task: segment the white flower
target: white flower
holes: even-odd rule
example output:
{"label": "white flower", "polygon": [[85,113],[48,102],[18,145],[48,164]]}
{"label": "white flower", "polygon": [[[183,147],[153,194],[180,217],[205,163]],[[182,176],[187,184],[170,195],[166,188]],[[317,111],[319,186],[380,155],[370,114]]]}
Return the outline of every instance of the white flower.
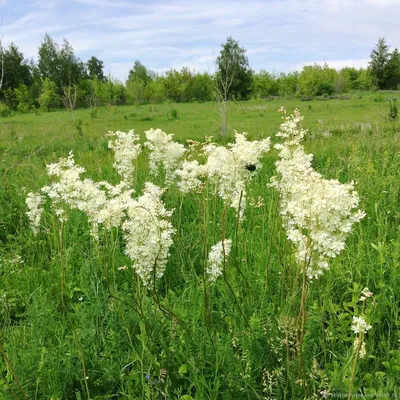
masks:
{"label": "white flower", "polygon": [[235,143],[228,144],[228,148],[211,143],[207,143],[204,147],[204,152],[207,157],[205,166],[208,178],[214,185],[219,196],[224,200],[233,208],[240,211],[240,218],[242,218],[246,205],[246,186],[252,175],[252,170],[260,169],[261,165],[259,161],[262,156],[270,150],[270,138],[258,141],[247,141],[247,134],[235,132]]}
{"label": "white flower", "polygon": [[41,207],[44,201],[44,197],[37,193],[28,193],[26,200],[26,202],[28,209],[26,213],[28,217],[30,222],[31,228],[35,236],[38,234],[39,230],[41,216],[43,212],[43,208]]}
{"label": "white flower", "polygon": [[113,138],[108,143],[108,147],[114,150],[114,163],[113,165],[124,181],[130,182],[132,178],[132,174],[134,170],[133,162],[136,160],[141,151],[141,146],[139,142],[140,138],[139,135],[135,134],[133,129],[128,132],[117,131],[115,132],[110,131],[107,136]]}
{"label": "white flower", "polygon": [[66,221],[65,209],[77,209],[87,215],[90,226],[92,236],[97,238],[99,225],[104,224],[107,229],[114,227],[120,226],[124,217],[133,190],[128,188],[128,184],[123,180],[119,185],[114,186],[106,182],[94,182],[90,179],[82,179],[80,175],[84,172],[84,169],[75,164],[72,152],[67,159],[60,159],[58,163],[47,165],[48,173],[55,181],[48,186],[42,187],[42,192],[46,194],[52,201],[52,206],[56,214],[62,221]]}
{"label": "white flower", "polygon": [[224,263],[229,255],[231,249],[232,241],[231,239],[225,239],[222,243],[222,240],[213,246],[212,246],[208,256],[208,264],[206,272],[208,276],[209,282],[215,282],[219,276],[221,276],[223,272],[222,268]]}
{"label": "white flower", "polygon": [[166,210],[161,198],[164,191],[151,183],[147,182],[142,195],[138,198],[129,202],[127,210],[128,219],[122,225],[126,242],[126,253],[134,263],[133,267],[142,280],[145,286],[150,286],[154,284],[154,280],[162,277],[165,270],[169,254],[169,249],[172,244],[172,234],[175,232],[169,220],[172,212]]}
{"label": "white flower", "polygon": [[360,317],[353,316],[353,323],[351,327],[352,330],[357,334],[363,332],[363,333],[367,333],[368,330],[372,328],[372,326],[368,324],[367,323],[364,318]]}
{"label": "white flower", "polygon": [[176,171],[176,175],[177,175],[179,179],[178,184],[179,190],[183,193],[200,192],[203,187],[203,182],[201,179],[206,173],[206,168],[204,165],[200,165],[197,160],[191,161],[186,161],[186,160],[182,162],[180,169]]}
{"label": "white flower", "polygon": [[360,301],[364,301],[368,298],[369,298],[373,296],[373,294],[367,287],[363,289],[361,293],[362,293],[362,295],[359,300]]}
{"label": "white flower", "polygon": [[151,129],[145,132],[147,140],[144,145],[150,150],[149,161],[150,173],[155,176],[157,176],[161,167],[164,169],[166,182],[168,184],[172,182],[175,179],[176,171],[183,156],[186,150],[182,144],[177,143],[172,140],[173,136],[172,134],[167,134],[160,129]]}
{"label": "white flower", "polygon": [[304,119],[296,109],[294,115],[284,116],[285,122],[281,125],[281,129],[277,136],[284,138],[285,143],[274,145],[279,151],[280,158],[276,165],[279,178],[272,179],[270,186],[276,187],[280,193],[282,219],[287,230],[288,239],[294,244],[296,253],[296,260],[299,265],[307,265],[307,274],[310,279],[319,277],[328,266],[328,259],[336,257],[344,249],[346,237],[355,223],[360,221],[366,214],[356,209],[359,201],[358,193],[354,190],[354,183],[342,184],[335,179],[327,180],[312,168],[311,163],[313,156],[310,154],[306,154],[301,142],[307,132],[297,125]]}

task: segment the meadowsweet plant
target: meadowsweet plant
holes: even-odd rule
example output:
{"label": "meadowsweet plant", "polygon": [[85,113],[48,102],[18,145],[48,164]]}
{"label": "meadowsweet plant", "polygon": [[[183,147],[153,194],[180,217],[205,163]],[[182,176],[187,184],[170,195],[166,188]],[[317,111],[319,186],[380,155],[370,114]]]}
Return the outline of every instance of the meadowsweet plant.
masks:
{"label": "meadowsweet plant", "polygon": [[48,175],[54,180],[51,184],[42,188],[41,191],[50,198],[52,207],[56,215],[63,221],[67,220],[67,211],[75,209],[81,211],[87,216],[92,236],[98,239],[98,228],[100,224],[104,225],[107,229],[114,227],[120,226],[127,206],[127,202],[134,191],[130,189],[127,183],[123,181],[114,186],[106,182],[95,182],[89,178],[82,179],[81,174],[85,172],[85,169],[75,164],[73,152],[71,152],[67,158],[61,158],[58,163],[51,164],[47,166]]}
{"label": "meadowsweet plant", "polygon": [[206,272],[209,282],[214,283],[223,273],[223,269],[224,263],[229,255],[231,250],[232,240],[230,239],[226,239],[212,246],[208,256],[208,264]]}
{"label": "meadowsweet plant", "polygon": [[347,235],[351,232],[353,225],[361,220],[366,214],[358,209],[359,197],[354,188],[354,182],[343,184],[334,179],[326,180],[311,167],[313,155],[306,153],[301,143],[307,131],[303,129],[299,125],[303,118],[297,109],[293,115],[286,116],[286,112],[282,107],[284,121],[279,132],[276,136],[283,138],[284,142],[275,146],[279,151],[280,158],[276,163],[278,177],[274,177],[271,182],[272,186],[278,189],[280,196],[280,211],[287,233],[287,237],[294,244],[296,261],[301,266],[305,266],[307,277],[311,280],[319,277],[328,267],[328,260],[337,256],[344,248]]}
{"label": "meadowsweet plant", "polygon": [[139,135],[135,134],[134,129],[127,132],[117,131],[110,131],[107,136],[111,138],[108,143],[108,147],[112,149],[114,153],[114,167],[117,171],[124,181],[131,182],[132,178],[132,174],[134,171],[134,162],[138,157],[141,151],[141,146],[139,142],[140,138]]}
{"label": "meadowsweet plant", "polygon": [[349,391],[348,398],[350,399],[352,395],[352,391],[356,370],[358,359],[363,359],[366,355],[366,349],[365,336],[372,327],[367,321],[365,315],[364,315],[368,299],[373,299],[373,293],[366,287],[361,291],[361,296],[359,300],[362,308],[360,316],[353,316],[352,322],[351,329],[356,336],[353,346],[353,362],[351,374],[350,379]]}
{"label": "meadowsweet plant", "polygon": [[205,166],[208,179],[213,183],[219,196],[231,207],[240,212],[240,218],[243,218],[243,214],[246,207],[246,185],[252,176],[253,172],[261,168],[260,158],[270,150],[270,140],[269,138],[258,141],[247,141],[247,133],[241,133],[235,132],[235,143],[228,144],[228,148],[223,146],[219,146],[211,142],[204,144],[204,152],[207,157]]}
{"label": "meadowsweet plant", "polygon": [[150,150],[149,161],[150,175],[157,176],[162,168],[165,173],[166,184],[170,184],[175,179],[177,170],[182,160],[182,158],[186,151],[185,147],[181,144],[173,141],[173,134],[167,134],[160,129],[151,129],[145,132],[147,140],[144,145]]}
{"label": "meadowsweet plant", "polygon": [[172,237],[174,230],[169,220],[172,213],[166,209],[161,199],[164,192],[163,190],[151,183],[146,183],[142,196],[130,201],[127,210],[128,219],[122,224],[122,227],[126,241],[126,253],[133,262],[133,267],[145,286],[150,287],[155,281],[163,276],[166,266],[169,254],[169,249],[173,242]]}
{"label": "meadowsweet plant", "polygon": [[28,208],[27,215],[33,232],[35,236],[39,233],[40,222],[43,211],[42,205],[44,201],[44,197],[37,193],[29,193],[26,199],[26,203]]}

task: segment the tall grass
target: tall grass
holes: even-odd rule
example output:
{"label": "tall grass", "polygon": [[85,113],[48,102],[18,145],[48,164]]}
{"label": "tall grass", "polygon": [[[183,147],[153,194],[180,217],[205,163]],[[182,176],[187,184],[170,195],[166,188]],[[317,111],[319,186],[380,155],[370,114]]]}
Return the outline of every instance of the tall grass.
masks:
{"label": "tall grass", "polygon": [[[399,291],[400,281],[400,186],[397,181],[400,168],[399,125],[360,120],[356,123],[342,116],[335,121],[310,123],[310,136],[304,146],[315,155],[312,167],[326,178],[335,178],[344,183],[354,180],[367,216],[353,231],[342,254],[331,262],[329,270],[311,287],[307,297],[304,336],[300,345],[296,320],[301,306],[301,282],[279,213],[278,193],[266,186],[275,172],[276,152],[271,152],[262,160],[263,168],[250,182],[247,201],[255,204],[246,209],[244,221],[239,221],[236,210],[229,207],[206,185],[202,193],[183,196],[173,184],[162,197],[167,209],[174,209],[171,220],[176,232],[165,274],[152,290],[144,288],[124,251],[125,242],[120,228],[102,232],[98,241],[91,239],[86,216],[72,210],[66,223],[60,223],[47,204],[40,234],[36,238],[28,226],[25,202],[27,193],[49,183],[44,173],[46,164],[66,155],[73,147],[78,163],[88,169],[86,176],[115,183],[119,181],[105,137],[94,137],[91,125],[83,125],[83,139],[68,137],[69,127],[57,138],[49,123],[46,131],[37,132],[16,128],[16,136],[24,132],[22,141],[4,134],[0,222],[1,324],[1,398],[53,399],[191,399],[281,399],[320,398],[325,394],[399,395],[400,377]],[[231,254],[224,260],[222,277],[211,285],[204,276],[208,253],[212,245],[225,238],[232,238]],[[366,357],[355,361],[352,317],[366,312],[372,328],[366,336]],[[279,118],[266,126],[264,121],[274,121],[272,111],[254,121],[243,113],[242,120],[233,109],[231,121],[237,118],[238,130],[250,120],[254,137],[259,138],[278,130]],[[164,187],[163,176],[149,178],[147,152],[139,156],[134,190],[139,194],[147,180]],[[179,132],[198,132],[191,137],[200,138],[208,130],[195,128],[195,118],[173,123],[176,138],[183,143],[186,137]],[[375,294],[364,311],[359,299],[364,286]],[[115,121],[110,113],[105,129],[126,129],[123,121]],[[56,137],[42,148],[40,137]],[[318,111],[318,119],[324,119],[325,108]],[[177,114],[185,119],[185,107]],[[22,117],[15,123],[24,126]],[[300,367],[300,352],[304,365]]]}

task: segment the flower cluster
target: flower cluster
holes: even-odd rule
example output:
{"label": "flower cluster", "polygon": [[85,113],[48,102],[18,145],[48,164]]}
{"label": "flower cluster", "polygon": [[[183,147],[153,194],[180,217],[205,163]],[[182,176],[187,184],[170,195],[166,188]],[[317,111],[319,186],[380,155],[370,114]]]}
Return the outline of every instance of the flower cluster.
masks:
{"label": "flower cluster", "polygon": [[164,191],[151,183],[146,183],[145,187],[141,196],[129,202],[127,209],[128,218],[122,225],[126,242],[126,253],[134,263],[133,267],[142,280],[145,286],[151,286],[155,281],[163,276],[166,266],[169,254],[169,249],[172,244],[172,234],[175,232],[169,220],[172,212],[166,210],[161,198]]}
{"label": "flower cluster", "polygon": [[271,181],[271,186],[276,187],[280,193],[281,207],[281,213],[288,238],[294,245],[296,250],[296,260],[299,265],[306,266],[307,276],[311,279],[319,277],[328,266],[328,259],[336,257],[344,248],[346,238],[355,223],[360,221],[366,214],[356,209],[359,202],[358,194],[354,189],[354,182],[343,184],[334,179],[326,180],[311,167],[312,154],[306,154],[301,142],[307,131],[300,128],[299,124],[303,119],[298,110],[292,115],[286,117],[286,111],[281,109],[284,115],[285,122],[281,125],[281,129],[277,136],[285,139],[284,143],[275,145],[280,153],[280,158],[276,165],[279,178],[274,177]]}
{"label": "flower cluster", "polygon": [[28,208],[27,215],[33,232],[35,236],[39,233],[39,229],[41,217],[43,210],[42,205],[45,199],[40,194],[36,193],[29,193],[26,199],[26,203]]}
{"label": "flower cluster", "polygon": [[185,147],[181,144],[177,143],[172,140],[173,136],[172,134],[167,134],[160,129],[151,129],[145,132],[147,140],[144,145],[150,150],[149,161],[150,174],[157,176],[161,168],[164,168],[166,183],[171,183],[174,179],[176,174],[175,173],[183,156],[186,151]]}
{"label": "flower cluster", "polygon": [[367,298],[371,298],[373,295],[373,294],[367,287],[363,289],[361,293],[362,294],[359,300],[359,301],[364,302]]}
{"label": "flower cluster", "polygon": [[141,146],[139,142],[140,138],[139,135],[135,134],[133,129],[128,132],[117,131],[115,132],[110,131],[107,136],[113,138],[108,143],[108,147],[114,150],[114,163],[113,165],[124,181],[129,182],[132,178],[132,174],[134,170],[133,162],[136,160],[141,151]]}
{"label": "flower cluster", "polygon": [[363,333],[367,333],[368,330],[372,328],[372,326],[368,324],[367,323],[363,317],[359,317],[353,316],[353,323],[351,327],[354,333],[358,334],[362,332]]}
{"label": "flower cluster", "polygon": [[260,158],[270,150],[270,138],[258,141],[247,141],[247,134],[235,132],[235,143],[228,144],[228,148],[211,143],[207,143],[204,147],[204,152],[207,157],[205,166],[207,175],[210,180],[215,186],[219,196],[224,200],[228,202],[231,207],[239,211],[241,219],[246,206],[246,184],[249,180],[253,171],[261,167]]}
{"label": "flower cluster", "polygon": [[91,232],[94,237],[97,237],[99,224],[104,224],[106,228],[116,227],[120,225],[126,208],[126,203],[134,190],[127,188],[127,183],[123,181],[119,184],[114,186],[106,182],[94,182],[90,179],[82,179],[80,175],[86,170],[75,163],[72,151],[67,158],[61,158],[58,163],[51,164],[47,166],[48,175],[52,177],[55,181],[41,189],[52,201],[52,207],[61,220],[66,220],[65,209],[77,209],[87,215],[91,228]]}
{"label": "flower cluster", "polygon": [[213,246],[212,246],[208,256],[208,266],[206,271],[208,278],[211,283],[215,282],[219,276],[221,276],[223,272],[222,268],[224,263],[226,259],[230,253],[232,243],[231,239],[225,239],[222,243],[222,240]]}
{"label": "flower cluster", "polygon": [[179,170],[175,171],[178,178],[178,187],[182,193],[200,192],[203,188],[203,181],[200,179],[206,175],[206,166],[202,165],[196,160],[190,161],[184,160],[181,165]]}

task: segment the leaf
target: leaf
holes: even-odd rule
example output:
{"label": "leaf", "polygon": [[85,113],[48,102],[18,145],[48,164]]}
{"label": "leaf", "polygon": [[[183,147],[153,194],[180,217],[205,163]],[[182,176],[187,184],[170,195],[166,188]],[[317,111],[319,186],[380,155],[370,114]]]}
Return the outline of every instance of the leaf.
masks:
{"label": "leaf", "polygon": [[188,370],[188,368],[186,364],[184,364],[180,366],[179,370],[179,374],[182,375],[186,374]]}

